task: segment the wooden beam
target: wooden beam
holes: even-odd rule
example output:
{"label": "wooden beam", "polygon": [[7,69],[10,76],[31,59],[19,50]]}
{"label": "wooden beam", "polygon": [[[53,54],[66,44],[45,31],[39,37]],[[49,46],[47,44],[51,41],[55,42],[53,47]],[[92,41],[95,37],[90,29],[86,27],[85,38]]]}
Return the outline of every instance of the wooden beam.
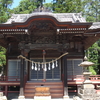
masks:
{"label": "wooden beam", "polygon": [[61,49],[65,46],[62,44],[21,44],[21,43],[18,45],[20,49],[28,49],[32,50],[35,49],[39,49],[43,50],[44,48],[46,50],[51,49],[58,50],[56,49]]}

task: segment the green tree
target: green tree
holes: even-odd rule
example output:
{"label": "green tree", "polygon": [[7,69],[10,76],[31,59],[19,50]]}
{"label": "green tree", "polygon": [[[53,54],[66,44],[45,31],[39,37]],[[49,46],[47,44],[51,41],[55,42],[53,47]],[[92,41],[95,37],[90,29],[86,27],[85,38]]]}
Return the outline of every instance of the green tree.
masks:
{"label": "green tree", "polygon": [[83,8],[82,10],[82,1],[80,0],[53,0],[53,10],[54,12],[65,13],[77,13],[82,12]]}
{"label": "green tree", "polygon": [[22,0],[19,5],[18,7],[14,8],[14,13],[19,14],[25,14],[32,13],[37,7],[38,9],[38,7],[43,5],[43,2],[45,2],[45,0]]}
{"label": "green tree", "polygon": [[10,17],[12,10],[10,8],[11,4],[12,6],[13,0],[0,0],[0,23],[2,23],[6,22],[9,17]]}
{"label": "green tree", "polygon": [[54,12],[59,13],[80,13],[81,12],[84,17],[85,17],[88,22],[91,22],[100,21],[100,0],[53,0],[53,4],[52,8]]}
{"label": "green tree", "polygon": [[[0,0],[0,23],[2,23],[6,22],[9,17],[10,17],[12,10],[10,8],[11,4],[12,6],[13,0]],[[6,63],[6,49],[1,46],[0,47],[0,73],[3,69],[4,71],[4,67]]]}
{"label": "green tree", "polygon": [[36,4],[38,3],[33,1],[35,0],[30,0],[30,3],[29,0],[22,0],[19,5],[18,7],[14,8],[14,13],[17,14],[25,14],[30,13],[35,9],[37,8]]}
{"label": "green tree", "polygon": [[84,15],[85,15],[88,22],[93,22],[100,21],[100,0],[83,0],[84,8]]}
{"label": "green tree", "polygon": [[99,45],[98,47],[98,42],[96,42],[90,47],[89,48],[86,53],[87,56],[89,60],[90,61],[94,63],[94,65],[89,67],[89,71],[91,71],[93,75],[95,75],[99,73],[98,70],[99,72],[98,67],[99,63],[98,62],[99,54],[98,56],[100,49]]}
{"label": "green tree", "polygon": [[[87,21],[90,22],[95,22],[100,21],[100,0],[84,0],[83,5],[84,3],[84,16],[85,16]],[[92,66],[88,69],[93,73],[91,74],[100,74],[100,40],[98,41],[91,46],[87,51],[88,51],[88,53],[89,57],[88,55],[89,60],[95,63],[96,64]]]}
{"label": "green tree", "polygon": [[3,69],[4,71],[4,67],[6,64],[6,49],[4,47],[0,46],[0,73]]}
{"label": "green tree", "polygon": [[38,3],[39,1],[38,7],[41,6],[43,6],[43,2],[45,2],[45,0],[37,0]]}
{"label": "green tree", "polygon": [[[100,49],[97,51],[99,52],[98,53],[98,67],[97,65],[98,71],[97,70],[98,73],[96,74],[100,74]],[[97,41],[98,45],[98,49],[99,47],[100,48],[100,41],[100,40]]]}
{"label": "green tree", "polygon": [[45,3],[44,6],[45,7],[51,10],[52,12],[52,8],[53,4],[51,3]]}

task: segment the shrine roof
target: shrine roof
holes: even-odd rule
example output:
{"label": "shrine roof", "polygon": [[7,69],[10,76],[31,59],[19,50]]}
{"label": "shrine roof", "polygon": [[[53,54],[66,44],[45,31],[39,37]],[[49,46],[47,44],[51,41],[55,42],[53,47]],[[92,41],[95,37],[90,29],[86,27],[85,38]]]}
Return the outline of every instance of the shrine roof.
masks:
{"label": "shrine roof", "polygon": [[100,22],[94,22],[90,28],[89,27],[90,31],[92,29],[96,29],[100,28]]}
{"label": "shrine roof", "polygon": [[11,18],[9,19],[8,20],[6,23],[3,24],[11,24],[12,22],[21,23],[25,22],[30,18],[34,16],[50,16],[54,18],[59,22],[66,22],[79,23],[86,22],[85,18],[82,17],[81,13],[58,13],[44,12],[34,12],[30,14],[12,14]]}

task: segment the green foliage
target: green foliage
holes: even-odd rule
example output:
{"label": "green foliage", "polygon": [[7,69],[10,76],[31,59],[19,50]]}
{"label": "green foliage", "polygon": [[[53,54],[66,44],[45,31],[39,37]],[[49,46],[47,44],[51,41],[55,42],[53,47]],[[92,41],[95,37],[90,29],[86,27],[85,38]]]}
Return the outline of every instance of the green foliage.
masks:
{"label": "green foliage", "polygon": [[6,64],[6,58],[5,53],[6,55],[6,49],[2,47],[0,47],[0,66],[2,66]]}
{"label": "green foliage", "polygon": [[93,22],[100,21],[100,0],[83,0],[84,8],[84,15],[85,15],[88,22]]}
{"label": "green foliage", "polygon": [[[83,14],[86,18],[87,21],[89,22],[93,22],[100,21],[100,0],[83,0],[84,11]],[[89,60],[95,63],[96,64],[90,67],[89,68],[89,69],[92,73],[93,75],[98,74],[100,74],[100,40],[95,43],[89,48],[88,48],[87,52],[88,50],[88,56]]]}
{"label": "green foliage", "polygon": [[55,13],[80,13],[81,12],[84,17],[85,17],[88,22],[91,22],[100,21],[100,0],[53,0],[53,4],[52,8]]}
{"label": "green foliage", "polygon": [[60,13],[78,13],[82,11],[83,10],[81,4],[82,6],[82,4],[81,0],[54,0],[53,3],[53,11],[57,13],[57,12]]}
{"label": "green foliage", "polygon": [[87,57],[88,57],[89,61],[93,62],[95,64],[93,66],[89,67],[89,69],[92,73],[94,75],[98,74],[98,67],[99,63],[98,62],[99,54],[98,54],[100,50],[100,47],[98,46],[98,42],[94,43],[91,47],[90,46],[86,53]]}
{"label": "green foliage", "polygon": [[45,7],[51,10],[52,12],[52,5],[53,7],[52,3],[45,3],[44,6]]}
{"label": "green foliage", "polygon": [[[13,2],[13,0],[0,0],[0,23],[3,23],[7,21],[7,20],[10,16],[12,12],[12,9],[11,11],[10,7]],[[1,72],[6,63],[6,49],[1,46],[0,47],[0,72]]]}
{"label": "green foliage", "polygon": [[22,0],[19,5],[19,6],[13,9],[15,14],[26,14],[31,13],[37,8],[43,4],[44,1],[45,3],[45,0]]}
{"label": "green foliage", "polygon": [[12,10],[11,11],[10,7],[13,2],[13,0],[0,0],[0,23],[2,23],[6,22],[9,17],[10,17]]}
{"label": "green foliage", "polygon": [[6,64],[6,49],[0,46],[0,71],[1,73],[2,69]]}
{"label": "green foliage", "polygon": [[38,7],[41,6],[43,6],[43,2],[45,2],[45,0],[37,0],[38,3],[39,1]]}
{"label": "green foliage", "polygon": [[97,73],[92,65],[91,67],[90,65],[89,70],[91,73],[92,71],[92,75],[97,75]]}

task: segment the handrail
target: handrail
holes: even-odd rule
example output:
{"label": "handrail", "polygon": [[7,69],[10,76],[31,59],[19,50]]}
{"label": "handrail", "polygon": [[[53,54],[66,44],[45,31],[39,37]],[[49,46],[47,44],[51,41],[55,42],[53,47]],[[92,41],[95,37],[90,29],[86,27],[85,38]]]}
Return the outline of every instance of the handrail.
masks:
{"label": "handrail", "polygon": [[[76,75],[72,76],[68,76],[68,81],[84,81],[84,76],[82,75]],[[100,81],[100,75],[90,75],[89,79],[92,81]]]}
{"label": "handrail", "polygon": [[91,75],[89,78],[90,80],[95,81],[100,80],[100,75]]}
{"label": "handrail", "polygon": [[0,76],[0,82],[10,82],[8,81],[13,82],[19,82],[20,80],[19,76]]}
{"label": "handrail", "polygon": [[[18,76],[0,76],[0,82],[19,82],[20,81],[20,77]],[[70,82],[71,81],[84,81],[84,76],[82,75],[76,75],[72,76],[68,76],[67,80]],[[90,75],[89,79],[92,81],[100,81],[100,75]],[[27,78],[26,80],[27,76],[26,74],[25,79],[25,84],[27,80]],[[63,77],[62,75],[62,81],[63,79],[64,75]]]}

